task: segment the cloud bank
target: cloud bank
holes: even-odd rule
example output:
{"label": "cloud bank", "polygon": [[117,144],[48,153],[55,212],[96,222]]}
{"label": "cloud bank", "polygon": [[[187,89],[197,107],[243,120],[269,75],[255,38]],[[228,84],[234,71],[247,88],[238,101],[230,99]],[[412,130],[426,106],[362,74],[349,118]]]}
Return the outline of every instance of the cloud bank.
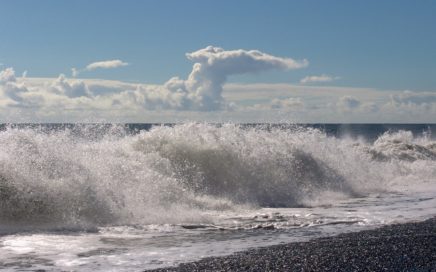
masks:
{"label": "cloud bank", "polygon": [[[90,85],[81,80],[69,80],[62,74],[56,79],[37,84],[34,84],[23,76],[18,83],[13,68],[4,69],[0,75],[1,88],[0,93],[1,105],[11,107],[25,109],[33,108],[35,112],[55,112],[63,109],[72,110],[79,110],[88,109],[92,111],[114,109],[128,109],[134,111],[146,110],[151,111],[196,111],[207,112],[231,110],[235,107],[223,98],[223,87],[228,77],[232,75],[255,73],[271,70],[284,70],[304,68],[308,65],[308,61],[274,56],[255,50],[225,50],[219,47],[208,46],[208,47],[186,54],[187,59],[194,62],[192,70],[186,80],[175,76],[162,85],[122,84],[115,84],[121,86],[111,87],[98,85]],[[98,69],[110,69],[128,65],[129,64],[118,59],[91,63],[82,70],[72,69],[73,76],[77,76],[81,71],[90,71]]]}
{"label": "cloud bank", "polygon": [[[296,60],[274,56],[255,50],[226,50],[210,46],[185,55],[193,63],[192,70],[186,80],[175,76],[161,85],[136,84],[116,81],[89,79],[69,79],[63,75],[53,79],[28,78],[24,72],[22,76],[16,76],[14,69],[8,67],[0,72],[0,122],[93,122],[100,120],[107,122],[172,122],[188,120],[251,122],[281,122],[285,121],[310,122],[436,122],[436,92],[390,91],[379,91],[374,89],[282,84],[226,84],[228,76],[262,72],[270,70],[284,70],[305,68],[308,64],[307,60]],[[96,62],[89,69],[120,66],[119,62],[114,63]]]}

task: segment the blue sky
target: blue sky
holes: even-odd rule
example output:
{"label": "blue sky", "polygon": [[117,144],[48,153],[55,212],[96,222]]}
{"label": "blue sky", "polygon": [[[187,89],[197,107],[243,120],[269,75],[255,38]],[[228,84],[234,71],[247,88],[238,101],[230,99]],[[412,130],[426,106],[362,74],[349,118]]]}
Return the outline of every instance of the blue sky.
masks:
{"label": "blue sky", "polygon": [[71,68],[83,69],[89,64],[97,61],[120,60],[129,64],[115,69],[98,69],[81,72],[77,77],[84,79],[97,79],[117,80],[130,83],[163,84],[174,75],[186,79],[191,72],[193,63],[184,55],[212,45],[229,50],[243,49],[248,50],[254,49],[275,56],[297,60],[308,59],[309,65],[303,69],[266,69],[260,72],[229,75],[226,82],[251,84],[258,83],[272,84],[281,83],[298,85],[303,77],[327,75],[331,80],[313,82],[309,85],[376,89],[382,91],[436,92],[436,15],[436,1],[402,1],[291,1],[287,0],[265,1],[251,0],[229,1],[177,1],[173,0],[139,1],[81,0],[69,1],[49,0],[33,1],[15,0],[0,2],[0,56],[1,70],[12,66],[17,76],[26,70],[28,78],[56,78],[62,73],[71,78]]}

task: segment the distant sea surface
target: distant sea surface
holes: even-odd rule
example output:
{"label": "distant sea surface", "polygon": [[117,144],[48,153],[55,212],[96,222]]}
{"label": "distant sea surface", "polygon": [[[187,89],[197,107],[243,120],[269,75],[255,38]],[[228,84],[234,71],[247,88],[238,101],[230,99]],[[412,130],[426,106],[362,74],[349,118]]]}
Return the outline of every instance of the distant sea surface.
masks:
{"label": "distant sea surface", "polygon": [[165,267],[210,256],[224,255],[250,248],[309,239],[377,227],[388,224],[423,220],[436,216],[436,124],[230,124],[185,123],[177,124],[0,124],[0,271],[34,271],[41,269],[48,271],[141,271],[148,268]]}

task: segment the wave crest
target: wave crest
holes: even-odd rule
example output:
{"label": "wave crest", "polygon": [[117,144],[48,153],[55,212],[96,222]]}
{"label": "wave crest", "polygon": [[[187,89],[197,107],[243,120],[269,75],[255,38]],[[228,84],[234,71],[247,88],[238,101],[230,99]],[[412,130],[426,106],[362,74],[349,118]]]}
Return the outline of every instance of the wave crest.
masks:
{"label": "wave crest", "polygon": [[374,159],[387,161],[393,159],[409,161],[411,162],[419,160],[436,160],[436,143],[430,140],[428,136],[426,136],[419,138],[414,137],[410,131],[400,131],[395,133],[387,132],[380,136],[374,143],[372,147],[369,151],[373,155]]}

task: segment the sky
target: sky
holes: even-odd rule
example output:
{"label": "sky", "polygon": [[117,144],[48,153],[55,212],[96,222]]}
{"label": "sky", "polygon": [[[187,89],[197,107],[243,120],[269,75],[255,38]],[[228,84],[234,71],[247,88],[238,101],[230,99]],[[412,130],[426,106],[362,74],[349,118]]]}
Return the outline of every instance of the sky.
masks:
{"label": "sky", "polygon": [[0,122],[175,122],[192,121],[231,122],[390,123],[436,123],[436,117],[436,9],[436,2],[429,0],[344,1],[242,0],[236,1],[158,0],[125,0],[121,1],[101,0],[39,0],[0,0]]}

